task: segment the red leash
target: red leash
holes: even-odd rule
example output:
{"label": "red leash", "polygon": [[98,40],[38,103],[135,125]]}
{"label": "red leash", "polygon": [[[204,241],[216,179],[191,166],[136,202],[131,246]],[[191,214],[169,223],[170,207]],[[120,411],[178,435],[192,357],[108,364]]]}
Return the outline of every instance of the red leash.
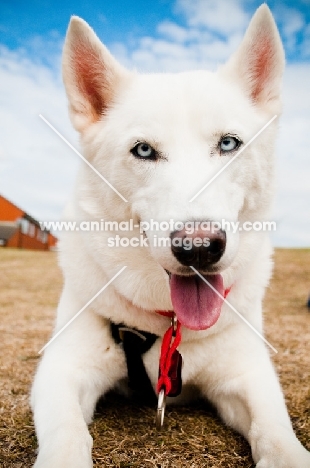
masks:
{"label": "red leash", "polygon": [[[158,314],[171,318],[171,325],[165,333],[163,337],[159,365],[159,375],[157,384],[158,402],[156,420],[156,426],[157,430],[161,430],[163,426],[166,403],[166,396],[174,397],[179,395],[181,393],[182,385],[182,379],[181,375],[182,365],[182,357],[177,348],[181,341],[181,325],[173,311],[157,311]],[[230,287],[224,291],[224,298],[226,298],[232,288]]]}
{"label": "red leash", "polygon": [[[177,349],[181,341],[181,330],[180,332],[181,325],[175,315],[174,311],[157,311],[158,314],[171,318],[171,325],[165,333],[162,342],[159,366],[159,376],[157,384],[157,394],[163,389],[166,396],[176,396],[181,393],[182,381],[181,377],[182,357]],[[231,287],[224,290],[224,298],[226,298],[231,289]]]}
{"label": "red leash", "polygon": [[165,333],[162,343],[159,365],[159,376],[157,386],[157,390],[158,394],[163,388],[166,396],[177,396],[181,391],[182,383],[181,376],[182,358],[177,349],[181,341],[181,330],[180,332],[181,325],[179,321],[177,320],[173,311],[157,311],[162,315],[167,316],[171,318],[171,325]]}

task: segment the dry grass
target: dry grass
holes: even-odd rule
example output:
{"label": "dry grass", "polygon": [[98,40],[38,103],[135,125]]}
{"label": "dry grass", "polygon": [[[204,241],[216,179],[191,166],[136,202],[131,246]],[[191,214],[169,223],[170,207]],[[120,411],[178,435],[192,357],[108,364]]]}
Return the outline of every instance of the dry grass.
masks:
{"label": "dry grass", "polygon": [[[38,360],[37,352],[47,339],[52,327],[54,310],[60,293],[62,279],[56,263],[55,253],[11,250],[0,249],[2,272],[0,290],[0,328],[1,332],[0,393],[1,408],[0,441],[0,465],[4,468],[30,467],[35,459],[36,440],[28,400],[29,388]],[[202,467],[249,468],[253,467],[248,444],[238,435],[221,423],[213,409],[202,403],[189,408],[168,409],[165,431],[158,435],[154,428],[154,408],[140,407],[136,402],[127,402],[118,397],[111,395],[98,406],[91,432],[94,437],[94,456],[95,466],[119,467]],[[310,394],[309,390],[310,374],[310,314],[305,305],[310,283],[310,250],[277,250],[276,255],[276,270],[266,301],[266,324],[267,336],[279,351],[275,361],[285,393],[289,410],[297,435],[304,444],[310,448]]]}

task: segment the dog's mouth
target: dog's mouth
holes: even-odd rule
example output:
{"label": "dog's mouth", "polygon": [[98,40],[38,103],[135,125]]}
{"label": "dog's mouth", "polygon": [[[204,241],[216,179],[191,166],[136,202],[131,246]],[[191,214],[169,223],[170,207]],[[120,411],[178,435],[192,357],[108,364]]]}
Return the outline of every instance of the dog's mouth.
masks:
{"label": "dog's mouth", "polygon": [[196,275],[186,276],[182,276],[168,272],[170,280],[170,289],[171,299],[175,314],[182,325],[192,330],[204,330],[209,328],[215,324],[220,316],[224,293],[223,279],[221,275],[217,274],[204,276],[205,281]]}

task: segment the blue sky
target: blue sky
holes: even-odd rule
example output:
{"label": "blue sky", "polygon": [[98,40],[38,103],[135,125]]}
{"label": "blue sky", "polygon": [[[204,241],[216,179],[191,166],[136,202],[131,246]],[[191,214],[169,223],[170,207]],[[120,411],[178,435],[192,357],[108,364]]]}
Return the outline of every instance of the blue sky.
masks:
{"label": "blue sky", "polygon": [[[94,1],[90,3],[73,0],[65,1],[53,0],[30,0],[26,2],[22,0],[2,0],[0,7],[1,18],[0,27],[0,43],[7,45],[11,49],[25,48],[28,53],[35,56],[38,51],[35,47],[34,39],[39,37],[54,42],[55,50],[58,51],[59,41],[63,41],[70,16],[74,14],[82,17],[94,28],[101,40],[108,45],[119,42],[125,42],[133,47],[141,37],[148,36],[159,38],[158,25],[163,21],[175,22],[182,27],[186,27],[188,23],[182,2],[175,2],[168,0],[157,0],[150,2],[140,0]],[[289,61],[301,61],[310,59],[310,53],[305,55],[301,46],[307,35],[309,41],[309,28],[303,27],[303,23],[310,25],[310,0],[301,0],[294,2],[287,0],[274,0],[267,3],[276,17],[278,25],[286,47],[286,56]],[[245,12],[251,16],[262,2],[258,0],[246,0],[242,2],[232,2],[227,0],[220,3],[239,3]],[[215,27],[212,32],[220,37],[226,36]],[[202,1],[208,11],[208,4],[215,3],[207,0]],[[43,50],[39,50],[39,59],[44,60]],[[223,16],[222,20],[225,28],[225,23],[231,19]],[[294,36],[294,44],[290,43],[289,34]],[[228,32],[232,26],[226,24]]]}
{"label": "blue sky", "polygon": [[102,38],[110,42],[124,40],[130,35],[144,35],[150,32],[154,33],[154,27],[165,17],[171,17],[172,2],[164,0],[150,3],[140,0],[134,2],[121,0],[115,1],[96,1],[90,2],[70,0],[66,1],[33,1],[26,2],[13,0],[2,3],[2,18],[5,18],[4,26],[6,30],[3,36],[4,41],[12,47],[20,46],[22,38],[31,39],[34,34],[45,35],[54,30],[63,36],[66,30],[69,18],[73,14],[81,16],[97,30],[102,30]]}
{"label": "blue sky", "polygon": [[31,54],[35,60],[41,60],[51,65],[51,61],[46,56],[43,48],[39,48],[34,39],[43,39],[48,41],[49,46],[48,50],[53,55],[59,52],[59,48],[64,39],[68,23],[71,15],[78,15],[87,21],[97,32],[102,41],[108,44],[123,42],[133,44],[138,37],[142,37],[149,34],[156,35],[156,25],[164,18],[172,18],[173,2],[165,0],[153,1],[151,5],[147,2],[140,0],[134,2],[129,0],[111,1],[99,1],[91,2],[69,0],[64,2],[47,0],[43,1],[33,0],[28,2],[9,0],[1,3],[0,8],[2,19],[0,29],[0,43],[5,44],[11,49],[24,48],[26,53]]}
{"label": "blue sky", "polygon": [[[90,4],[84,1],[16,0],[2,0],[0,4],[0,113],[2,134],[0,141],[0,192],[40,219],[58,219],[72,188],[80,160],[44,125],[37,115],[42,112],[77,147],[79,142],[67,116],[67,107],[60,74],[61,50],[70,16],[74,14],[81,16],[93,27],[100,38],[125,66],[143,71],[177,71],[196,68],[214,69],[226,60],[239,44],[252,15],[261,2],[256,0],[159,0],[150,2],[140,1],[94,1]],[[276,19],[286,51],[287,67],[284,79],[284,111],[277,148],[278,172],[278,193],[275,205],[274,217],[278,222],[279,230],[274,237],[275,245],[310,246],[310,159],[308,138],[310,124],[310,0],[288,1],[267,2]]]}

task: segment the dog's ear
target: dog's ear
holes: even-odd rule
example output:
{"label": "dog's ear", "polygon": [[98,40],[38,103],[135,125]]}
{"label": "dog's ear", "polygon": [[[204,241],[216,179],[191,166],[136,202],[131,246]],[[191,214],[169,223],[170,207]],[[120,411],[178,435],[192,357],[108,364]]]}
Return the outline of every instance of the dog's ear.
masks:
{"label": "dog's ear", "polygon": [[278,30],[272,15],[267,5],[263,4],[258,8],[251,21],[241,44],[236,52],[222,69],[222,73],[229,76],[230,79],[237,80],[254,104],[264,107],[276,112],[280,111],[280,103],[281,81],[285,63],[284,52],[282,44]]}
{"label": "dog's ear", "polygon": [[99,120],[109,106],[113,103],[113,99],[118,89],[130,74],[130,73],[119,64],[100,41],[94,32],[85,21],[78,17],[72,16],[67,33],[63,53],[63,78],[69,102],[69,107],[71,119],[74,126],[77,130],[81,132],[91,124]]}

